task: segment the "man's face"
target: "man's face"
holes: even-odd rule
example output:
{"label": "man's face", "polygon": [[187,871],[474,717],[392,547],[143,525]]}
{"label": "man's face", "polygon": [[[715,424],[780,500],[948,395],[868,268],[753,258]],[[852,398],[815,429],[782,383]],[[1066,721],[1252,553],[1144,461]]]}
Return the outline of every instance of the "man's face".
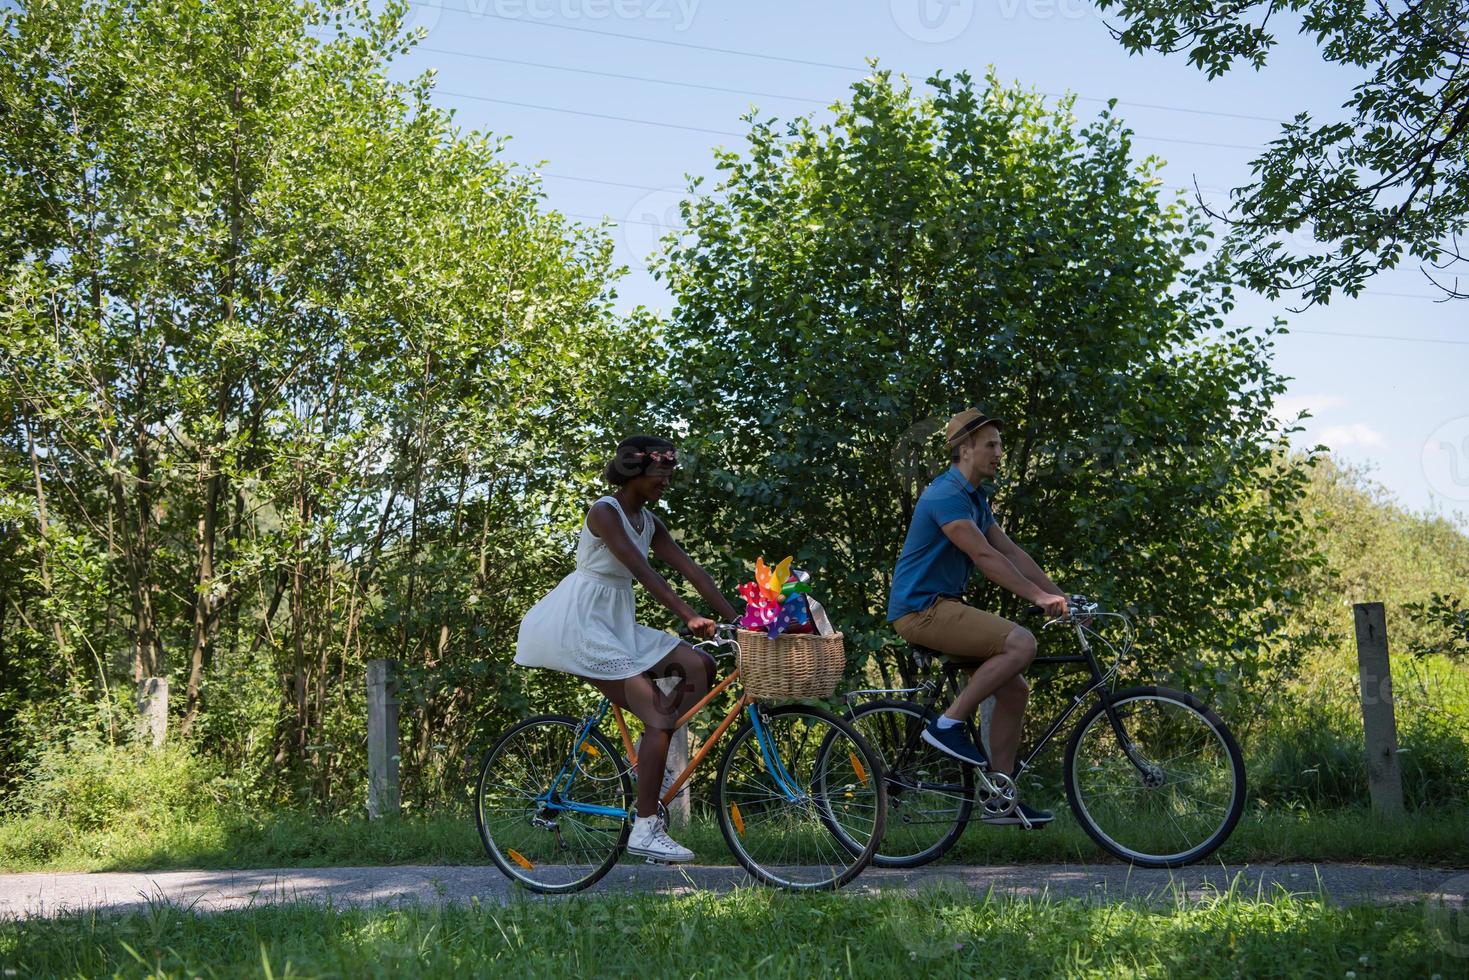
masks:
{"label": "man's face", "polygon": [[971,445],[972,458],[978,475],[992,478],[997,474],[1002,455],[1001,435],[999,429],[992,425],[985,425],[973,437]]}

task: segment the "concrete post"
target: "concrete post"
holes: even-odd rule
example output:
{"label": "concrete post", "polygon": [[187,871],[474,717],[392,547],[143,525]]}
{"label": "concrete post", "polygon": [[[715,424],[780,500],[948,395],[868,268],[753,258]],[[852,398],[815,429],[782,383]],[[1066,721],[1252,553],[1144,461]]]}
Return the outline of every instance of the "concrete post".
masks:
{"label": "concrete post", "polygon": [[982,701],[979,708],[979,723],[981,735],[982,746],[987,758],[992,758],[989,742],[991,721],[996,702],[994,696],[989,696]]}
{"label": "concrete post", "polygon": [[[682,773],[689,762],[689,735],[687,726],[683,726],[674,731],[670,739],[666,768],[677,774]],[[687,783],[680,792],[668,806],[669,821],[673,827],[686,827],[690,820],[690,795]]]}
{"label": "concrete post", "polygon": [[1382,603],[1357,603],[1354,609],[1369,791],[1373,809],[1380,815],[1399,816],[1404,812],[1402,780],[1399,760],[1384,607]]}
{"label": "concrete post", "polygon": [[139,680],[137,688],[137,702],[140,733],[154,748],[162,747],[166,740],[168,713],[169,689],[168,679],[160,677],[149,677]]}
{"label": "concrete post", "polygon": [[369,779],[367,807],[369,819],[378,819],[386,815],[398,815],[400,808],[399,763],[400,759],[398,685],[392,669],[392,660],[376,659],[367,662],[368,744]]}

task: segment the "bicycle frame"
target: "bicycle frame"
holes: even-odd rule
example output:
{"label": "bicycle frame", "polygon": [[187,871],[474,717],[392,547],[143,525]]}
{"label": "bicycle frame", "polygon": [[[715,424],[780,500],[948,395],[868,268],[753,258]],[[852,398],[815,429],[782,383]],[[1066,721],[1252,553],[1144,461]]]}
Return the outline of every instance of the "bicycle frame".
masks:
{"label": "bicycle frame", "polygon": [[[1128,759],[1141,772],[1146,773],[1146,761],[1138,755],[1113,706],[1110,685],[1131,645],[1131,629],[1129,624],[1126,644],[1121,652],[1073,617],[1069,619],[1053,620],[1045,626],[1063,624],[1072,626],[1080,650],[1078,654],[1036,657],[1031,664],[1046,666],[1086,664],[1091,679],[1077,690],[1069,703],[1023,757],[1017,758],[1017,776],[1030,768],[1031,764],[1092,693],[1096,693]],[[850,706],[855,698],[865,695],[910,694],[928,693],[933,704],[948,690],[956,694],[959,687],[957,675],[962,668],[950,660],[945,662],[940,677],[926,681],[914,688],[868,689],[850,692],[845,696]],[[1110,668],[1103,670],[1088,636],[1096,636],[1118,656]],[[911,754],[919,739],[918,726],[914,726],[900,756],[904,759]],[[1098,618],[1119,618],[1127,625],[1126,617],[1116,613],[1093,611],[1088,615]],[[965,724],[978,739],[974,724],[966,719]]]}
{"label": "bicycle frame", "polygon": [[[547,791],[535,800],[548,811],[564,811],[616,818],[627,817],[622,809],[565,800],[584,759],[597,751],[588,736],[602,721],[610,708],[619,730],[626,755],[631,765],[636,766],[637,760],[630,732],[620,707],[603,698],[577,731],[577,746],[558,772]],[[788,802],[794,802],[804,797],[771,745],[755,700],[746,694],[740,696],[660,800],[666,807],[679,794],[694,772],[742,712],[746,712],[754,729],[763,760]],[[739,678],[737,667],[678,719],[675,727],[683,727]]]}

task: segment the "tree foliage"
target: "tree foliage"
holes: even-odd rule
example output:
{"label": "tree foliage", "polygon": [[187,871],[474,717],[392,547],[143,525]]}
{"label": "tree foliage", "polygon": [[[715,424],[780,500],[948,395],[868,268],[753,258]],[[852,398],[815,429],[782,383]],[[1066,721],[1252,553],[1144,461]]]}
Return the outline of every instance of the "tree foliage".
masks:
{"label": "tree foliage", "polygon": [[[1113,32],[1129,51],[1187,52],[1188,60],[1213,78],[1226,73],[1238,62],[1264,68],[1282,22],[1313,38],[1326,61],[1363,72],[1337,119],[1320,121],[1303,111],[1283,125],[1279,135],[1252,165],[1254,182],[1233,192],[1230,245],[1238,252],[1245,282],[1273,297],[1296,289],[1307,303],[1326,302],[1336,290],[1355,297],[1368,278],[1407,259],[1417,260],[1427,277],[1450,297],[1469,298],[1462,274],[1467,255],[1462,237],[1469,231],[1469,6],[1461,0],[1422,0],[1343,3],[1332,0],[1098,0],[1101,11],[1119,14],[1124,24]],[[1312,235],[1320,247],[1301,249],[1299,230]]]}
{"label": "tree foliage", "polygon": [[[736,576],[753,557],[790,554],[807,566],[862,659],[894,641],[884,622],[892,569],[919,491],[948,462],[937,434],[948,415],[971,404],[1010,421],[996,505],[1002,524],[1063,586],[1133,609],[1145,624],[1151,667],[1230,679],[1258,677],[1267,636],[1295,599],[1288,575],[1304,558],[1297,514],[1302,468],[1280,458],[1269,407],[1284,381],[1269,368],[1269,334],[1224,326],[1232,294],[1219,266],[1205,255],[1207,224],[1180,203],[1159,200],[1155,161],[1133,162],[1129,133],[1109,111],[1079,126],[1066,102],[1051,110],[1040,98],[989,80],[934,78],[927,96],[876,70],[854,87],[829,124],[798,117],[786,126],[752,118],[745,148],[718,153],[721,184],[686,204],[687,233],[669,246],[661,270],[675,296],[664,416],[686,424],[693,465],[675,507],[703,555]],[[986,583],[976,600],[1015,616],[1018,606]]]}
{"label": "tree foliage", "polygon": [[386,67],[406,46],[400,3],[382,13],[283,0],[118,3],[46,0],[3,14],[0,155],[7,184],[0,217],[0,317],[4,331],[3,514],[9,528],[0,579],[0,668],[7,753],[85,723],[89,705],[120,738],[115,703],[138,677],[170,677],[178,722],[289,790],[309,783],[322,796],[344,770],[359,779],[362,663],[377,656],[401,662],[409,704],[404,766],[411,774],[455,768],[487,712],[502,720],[517,706],[521,678],[505,676],[519,612],[564,562],[563,542],[619,372],[625,323],[610,314],[611,241],[543,209],[537,183],[502,160],[500,140],[461,130],[430,102],[431,77],[390,83]]}

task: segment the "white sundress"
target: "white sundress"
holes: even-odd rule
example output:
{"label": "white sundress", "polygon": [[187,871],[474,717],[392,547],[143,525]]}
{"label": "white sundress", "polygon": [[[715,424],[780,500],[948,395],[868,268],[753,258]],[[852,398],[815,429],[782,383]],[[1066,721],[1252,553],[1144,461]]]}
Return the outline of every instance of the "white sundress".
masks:
{"label": "white sundress", "polygon": [[[578,540],[575,569],[529,610],[520,625],[514,662],[519,666],[556,669],[579,676],[602,680],[620,680],[637,676],[655,665],[681,643],[677,636],[636,623],[632,575],[591,530],[584,519]],[[627,535],[647,555],[656,526],[652,513],[644,509],[642,533],[635,529],[615,497],[605,495],[593,503],[609,501],[621,516]]]}

